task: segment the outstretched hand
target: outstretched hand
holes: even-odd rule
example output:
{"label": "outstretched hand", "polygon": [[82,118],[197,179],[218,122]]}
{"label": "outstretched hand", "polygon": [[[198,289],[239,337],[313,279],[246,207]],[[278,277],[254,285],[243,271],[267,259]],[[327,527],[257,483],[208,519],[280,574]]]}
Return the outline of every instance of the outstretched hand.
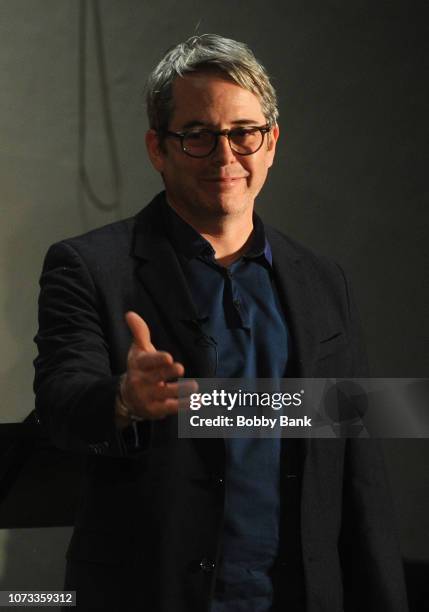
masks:
{"label": "outstretched hand", "polygon": [[189,405],[188,395],[198,389],[196,381],[169,382],[184,376],[185,369],[181,363],[175,361],[170,353],[157,350],[151,342],[150,330],[144,319],[134,312],[126,312],[125,319],[133,337],[133,341],[129,350],[127,360],[127,372],[122,376],[120,391],[121,401],[134,416],[146,419],[159,419],[178,412],[180,408]]}

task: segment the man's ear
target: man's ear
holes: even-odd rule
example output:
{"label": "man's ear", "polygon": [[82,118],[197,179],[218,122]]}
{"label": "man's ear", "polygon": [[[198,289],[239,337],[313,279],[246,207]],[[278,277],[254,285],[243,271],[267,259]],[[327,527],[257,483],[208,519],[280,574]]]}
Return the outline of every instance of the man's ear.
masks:
{"label": "man's ear", "polygon": [[272,128],[270,132],[268,134],[267,143],[267,147],[269,150],[273,148],[275,149],[276,144],[279,137],[279,133],[280,133],[278,124],[275,124]]}
{"label": "man's ear", "polygon": [[154,167],[158,172],[162,172],[164,165],[164,160],[165,154],[163,150],[162,146],[160,142],[158,133],[154,129],[149,129],[146,133],[145,140],[148,153],[150,159]]}
{"label": "man's ear", "polygon": [[268,167],[271,167],[273,163],[275,154],[276,144],[278,140],[280,132],[279,127],[276,123],[267,135]]}

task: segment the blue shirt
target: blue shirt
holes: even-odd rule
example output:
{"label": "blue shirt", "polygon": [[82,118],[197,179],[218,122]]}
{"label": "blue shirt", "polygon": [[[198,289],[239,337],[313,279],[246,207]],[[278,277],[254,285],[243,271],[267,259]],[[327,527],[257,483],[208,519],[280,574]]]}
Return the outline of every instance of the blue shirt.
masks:
{"label": "blue shirt", "polygon": [[[253,216],[254,229],[250,246],[246,253],[227,268],[216,263],[213,247],[170,207],[165,204],[164,215],[167,232],[178,254],[195,305],[206,332],[216,342],[218,358],[216,376],[222,378],[282,378],[285,374],[288,356],[289,335],[272,278],[272,258],[262,222],[257,215]],[[226,439],[225,505],[222,548],[217,573],[216,589],[210,612],[267,612],[271,609],[273,590],[269,572],[275,560],[279,544],[280,478],[280,439]]]}

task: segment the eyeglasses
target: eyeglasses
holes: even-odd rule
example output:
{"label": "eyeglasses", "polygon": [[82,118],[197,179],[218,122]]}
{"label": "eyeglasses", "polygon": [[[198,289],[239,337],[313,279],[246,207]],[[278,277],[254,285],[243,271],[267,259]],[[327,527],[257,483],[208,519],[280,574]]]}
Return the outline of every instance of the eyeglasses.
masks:
{"label": "eyeglasses", "polygon": [[256,153],[262,146],[264,140],[265,134],[271,130],[271,126],[267,124],[263,126],[241,127],[216,131],[205,129],[192,130],[184,132],[173,132],[168,130],[162,131],[165,135],[174,137],[180,139],[183,152],[192,157],[199,158],[207,157],[213,153],[217,146],[219,137],[226,136],[228,140],[231,150],[236,154],[245,156]]}

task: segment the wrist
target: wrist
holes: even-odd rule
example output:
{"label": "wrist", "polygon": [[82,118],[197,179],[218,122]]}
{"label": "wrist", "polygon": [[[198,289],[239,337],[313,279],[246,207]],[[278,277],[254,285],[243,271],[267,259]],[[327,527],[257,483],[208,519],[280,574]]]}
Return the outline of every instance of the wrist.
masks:
{"label": "wrist", "polygon": [[121,429],[131,425],[132,422],[137,421],[141,421],[144,419],[135,413],[134,409],[124,398],[124,394],[125,374],[120,379],[117,391],[115,405],[115,419],[117,424]]}

